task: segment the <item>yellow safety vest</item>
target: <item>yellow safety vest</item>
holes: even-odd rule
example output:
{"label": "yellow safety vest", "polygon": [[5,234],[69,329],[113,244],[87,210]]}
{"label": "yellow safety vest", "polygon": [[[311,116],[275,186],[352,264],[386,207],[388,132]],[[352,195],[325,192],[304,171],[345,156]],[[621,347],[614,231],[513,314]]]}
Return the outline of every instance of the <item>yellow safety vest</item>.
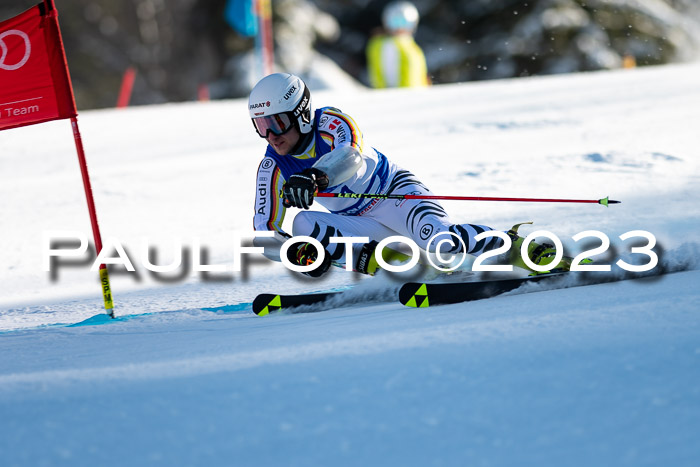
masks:
{"label": "yellow safety vest", "polygon": [[411,35],[404,34],[393,36],[376,36],[370,39],[366,51],[370,84],[376,88],[399,87],[412,87],[427,86],[427,67],[424,54]]}

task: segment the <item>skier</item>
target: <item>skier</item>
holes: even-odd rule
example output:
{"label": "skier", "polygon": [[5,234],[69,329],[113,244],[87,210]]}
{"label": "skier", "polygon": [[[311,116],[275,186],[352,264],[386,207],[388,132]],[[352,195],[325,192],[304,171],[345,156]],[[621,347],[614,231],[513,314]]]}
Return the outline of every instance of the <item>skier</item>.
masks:
{"label": "skier", "polygon": [[385,7],[382,13],[383,32],[374,36],[370,39],[366,48],[366,52],[369,81],[374,88],[407,87],[421,87],[429,85],[425,55],[413,38],[419,19],[419,12],[411,2],[403,1],[395,1]]}
{"label": "skier", "polygon": [[[256,132],[268,142],[266,153],[259,166],[257,174],[254,229],[274,232],[274,243],[277,248],[291,236],[307,236],[317,239],[327,251],[323,263],[307,274],[316,278],[326,272],[332,263],[342,267],[352,258],[350,265],[357,272],[373,275],[378,268],[375,250],[378,242],[387,237],[399,235],[410,238],[423,250],[427,250],[429,240],[438,233],[450,232],[461,238],[467,250],[457,241],[442,245],[443,253],[476,255],[501,246],[504,241],[496,236],[476,241],[475,236],[493,228],[482,225],[453,223],[440,203],[432,200],[389,200],[353,198],[318,198],[319,203],[330,212],[310,210],[317,192],[432,195],[431,191],[410,172],[396,165],[383,154],[366,143],[356,122],[348,115],[333,107],[313,109],[309,89],[300,78],[291,74],[277,73],[265,77],[256,84],[249,97],[249,113]],[[302,266],[314,263],[319,254],[309,242],[297,242],[287,250],[287,258],[293,264]],[[535,264],[545,265],[555,251],[532,241],[530,246],[531,258]],[[342,243],[329,243],[331,237],[369,237],[369,243],[353,245],[350,253]],[[526,267],[519,258],[519,246],[522,242],[515,228],[508,233],[514,241],[510,256],[515,266]],[[286,210],[292,207],[302,209],[293,220],[292,235],[281,229]],[[270,251],[270,241],[256,238],[255,245],[267,247],[266,256],[279,260],[279,252]],[[384,249],[383,260],[408,258],[390,249]],[[564,263],[556,267],[569,269]]]}

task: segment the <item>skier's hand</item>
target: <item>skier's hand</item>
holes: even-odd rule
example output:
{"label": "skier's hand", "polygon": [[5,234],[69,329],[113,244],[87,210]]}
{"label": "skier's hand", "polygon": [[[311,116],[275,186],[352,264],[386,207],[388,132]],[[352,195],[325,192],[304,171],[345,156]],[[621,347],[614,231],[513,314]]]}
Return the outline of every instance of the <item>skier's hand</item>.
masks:
{"label": "skier's hand", "polygon": [[314,168],[310,168],[292,175],[283,187],[283,205],[288,208],[295,207],[302,209],[308,209],[313,203],[314,195],[320,190],[327,188],[328,182],[328,177],[320,170]]}

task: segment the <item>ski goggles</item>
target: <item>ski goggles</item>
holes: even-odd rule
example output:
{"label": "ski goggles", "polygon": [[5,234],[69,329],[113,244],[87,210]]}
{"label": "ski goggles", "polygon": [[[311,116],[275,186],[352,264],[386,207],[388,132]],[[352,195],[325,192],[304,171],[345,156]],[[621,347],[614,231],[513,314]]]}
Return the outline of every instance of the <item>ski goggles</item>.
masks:
{"label": "ski goggles", "polygon": [[270,132],[278,136],[288,132],[293,126],[293,121],[289,113],[281,113],[262,117],[253,118],[252,121],[258,135],[262,138],[266,138]]}

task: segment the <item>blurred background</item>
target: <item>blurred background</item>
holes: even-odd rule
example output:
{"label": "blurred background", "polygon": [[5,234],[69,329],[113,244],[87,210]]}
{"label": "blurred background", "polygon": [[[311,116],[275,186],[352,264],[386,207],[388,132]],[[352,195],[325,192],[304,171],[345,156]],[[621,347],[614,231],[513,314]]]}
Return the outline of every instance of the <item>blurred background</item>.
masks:
{"label": "blurred background", "polygon": [[[695,61],[700,58],[700,0],[413,0],[421,16],[414,38],[424,51],[430,80],[437,84]],[[124,84],[129,84],[128,105],[133,105],[244,97],[265,71],[259,45],[265,42],[264,14],[252,19],[247,16],[252,0],[55,0],[58,11],[78,109],[115,107]],[[345,85],[368,86],[366,50],[368,40],[381,26],[381,13],[389,0],[270,0],[270,31],[274,54],[274,71],[288,71],[301,75],[314,89]],[[0,20],[8,19],[37,4],[39,0],[1,0]]]}

